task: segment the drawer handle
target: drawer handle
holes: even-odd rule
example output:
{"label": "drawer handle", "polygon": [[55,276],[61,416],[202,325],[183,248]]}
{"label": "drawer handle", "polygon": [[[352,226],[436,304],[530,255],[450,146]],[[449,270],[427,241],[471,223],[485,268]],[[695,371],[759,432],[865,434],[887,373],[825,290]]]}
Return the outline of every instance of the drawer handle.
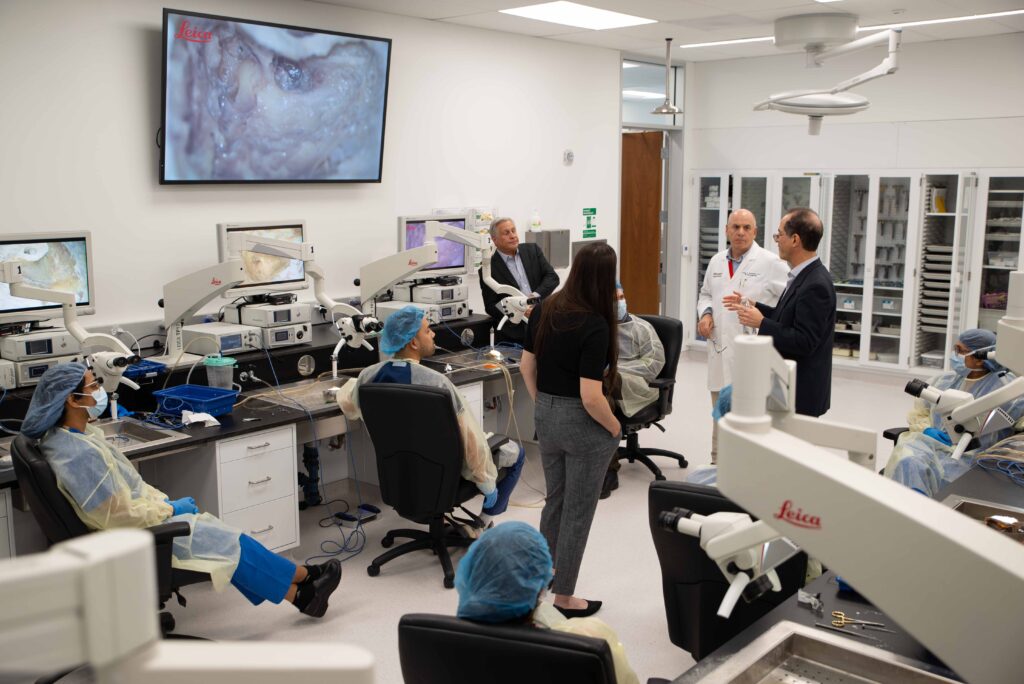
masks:
{"label": "drawer handle", "polygon": [[254,535],[266,533],[270,532],[274,529],[274,525],[269,525],[265,528],[260,530],[250,530],[250,534]]}
{"label": "drawer handle", "polygon": [[245,447],[249,450],[259,449],[269,447],[271,442],[267,441],[269,442],[264,442],[263,444],[257,445],[252,445]]}
{"label": "drawer handle", "polygon": [[249,486],[255,486],[267,483],[271,481],[272,477],[268,475],[264,478],[260,480],[256,481],[248,481]]}

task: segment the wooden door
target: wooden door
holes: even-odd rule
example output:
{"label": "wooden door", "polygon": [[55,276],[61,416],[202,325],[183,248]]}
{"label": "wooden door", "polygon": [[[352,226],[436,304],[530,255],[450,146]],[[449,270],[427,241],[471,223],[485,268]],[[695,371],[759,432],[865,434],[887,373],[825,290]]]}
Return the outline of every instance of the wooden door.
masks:
{"label": "wooden door", "polygon": [[622,134],[621,216],[620,221],[620,276],[630,312],[641,314],[660,314],[661,228],[662,190],[662,162],[663,132],[640,132]]}

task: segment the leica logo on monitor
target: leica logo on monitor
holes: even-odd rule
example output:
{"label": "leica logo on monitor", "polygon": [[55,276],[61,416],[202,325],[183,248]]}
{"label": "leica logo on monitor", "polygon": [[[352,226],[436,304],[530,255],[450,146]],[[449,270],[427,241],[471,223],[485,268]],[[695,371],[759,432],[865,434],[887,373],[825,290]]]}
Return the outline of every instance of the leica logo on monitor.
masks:
{"label": "leica logo on monitor", "polygon": [[213,36],[212,32],[195,30],[191,28],[188,20],[183,20],[178,31],[175,35],[175,39],[183,39],[190,42],[203,43],[208,43],[212,41]]}
{"label": "leica logo on monitor", "polygon": [[787,500],[782,503],[779,511],[774,514],[774,518],[782,520],[796,526],[809,529],[821,529],[821,522],[819,516],[812,516],[803,512],[802,508],[794,508],[792,500]]}

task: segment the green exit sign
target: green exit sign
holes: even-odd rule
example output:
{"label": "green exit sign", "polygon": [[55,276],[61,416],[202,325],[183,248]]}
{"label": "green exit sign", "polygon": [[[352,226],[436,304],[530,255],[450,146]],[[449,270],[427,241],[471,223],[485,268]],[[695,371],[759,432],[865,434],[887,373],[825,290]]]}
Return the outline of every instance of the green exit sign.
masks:
{"label": "green exit sign", "polygon": [[583,232],[582,237],[586,239],[587,238],[596,238],[596,229],[584,229]]}
{"label": "green exit sign", "polygon": [[596,208],[583,208],[582,213],[583,216],[596,216]]}

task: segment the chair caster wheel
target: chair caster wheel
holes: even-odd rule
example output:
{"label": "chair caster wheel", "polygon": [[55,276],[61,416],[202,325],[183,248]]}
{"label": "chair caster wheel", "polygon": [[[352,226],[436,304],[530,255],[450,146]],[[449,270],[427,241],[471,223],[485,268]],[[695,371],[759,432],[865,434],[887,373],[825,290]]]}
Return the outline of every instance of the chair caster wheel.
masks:
{"label": "chair caster wheel", "polygon": [[654,477],[656,481],[665,481],[667,480],[666,476],[662,475],[658,475]]}
{"label": "chair caster wheel", "polygon": [[367,568],[367,572],[370,577],[377,577],[380,573],[380,567],[371,564]]}
{"label": "chair caster wheel", "polygon": [[382,547],[387,548],[392,547],[394,543],[394,539],[390,537],[386,536],[381,540]]}
{"label": "chair caster wheel", "polygon": [[450,589],[454,587],[454,576],[445,576],[443,582],[445,589]]}

